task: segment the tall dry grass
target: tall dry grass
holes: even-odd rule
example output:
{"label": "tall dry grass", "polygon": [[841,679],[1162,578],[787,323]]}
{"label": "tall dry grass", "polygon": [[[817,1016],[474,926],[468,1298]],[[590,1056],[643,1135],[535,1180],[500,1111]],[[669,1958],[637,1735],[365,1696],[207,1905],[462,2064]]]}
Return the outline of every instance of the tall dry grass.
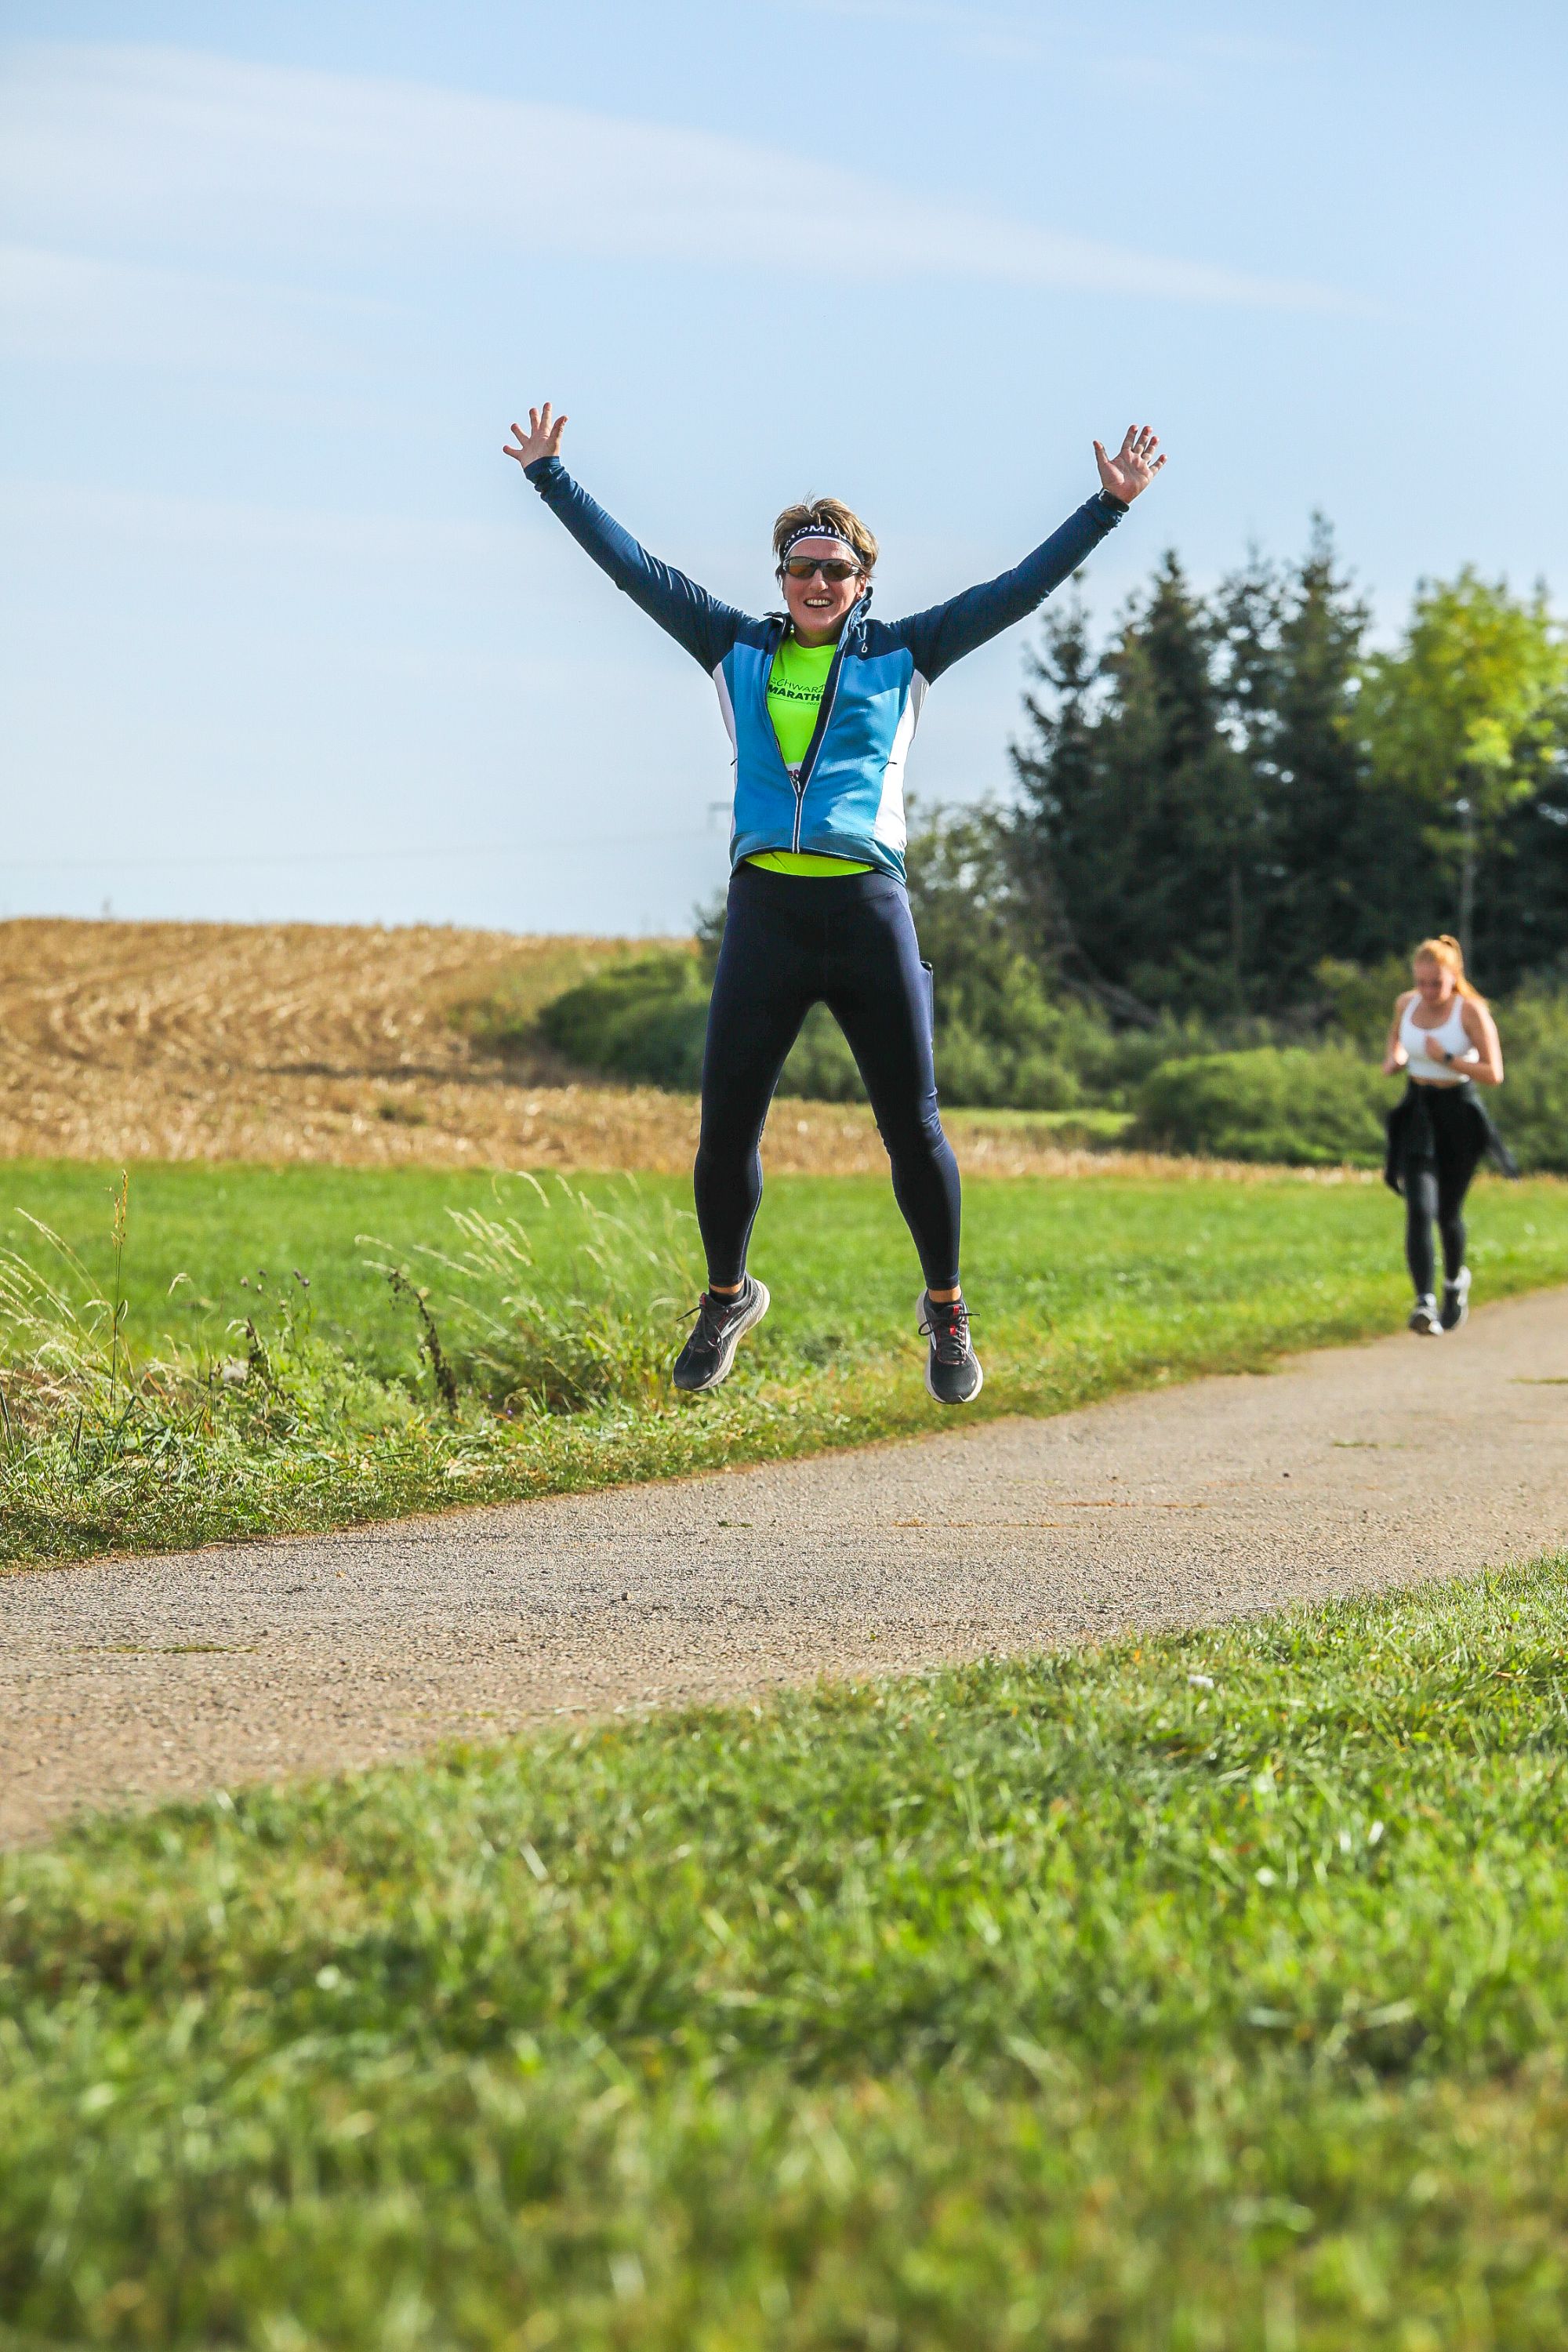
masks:
{"label": "tall dry grass", "polygon": [[0,1251],[0,1560],[70,1557],[116,1545],[143,1547],[391,1515],[468,1496],[579,1483],[561,1465],[566,1423],[657,1415],[668,1402],[668,1367],[679,1342],[679,1313],[697,1289],[693,1222],[626,1178],[608,1202],[589,1199],[564,1181],[532,1181],[530,1208],[490,1214],[451,1208],[446,1231],[407,1254],[370,1255],[407,1312],[410,1346],[404,1366],[374,1374],[315,1330],[308,1278],[255,1285],[256,1306],[213,1338],[133,1350],[125,1329],[126,1253],[134,1254],[133,1186],[123,1179],[115,1202],[110,1282],[100,1286],[75,1251],[43,1222],[29,1216],[34,1249]]}

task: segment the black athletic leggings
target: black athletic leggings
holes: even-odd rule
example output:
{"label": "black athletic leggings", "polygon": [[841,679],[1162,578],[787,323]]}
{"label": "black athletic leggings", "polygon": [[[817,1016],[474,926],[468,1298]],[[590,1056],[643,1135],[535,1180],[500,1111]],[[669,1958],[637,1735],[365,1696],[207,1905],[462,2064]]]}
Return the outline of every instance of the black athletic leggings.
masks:
{"label": "black athletic leggings", "polygon": [[1446,1278],[1456,1279],[1463,1265],[1467,1239],[1462,1203],[1485,1145],[1485,1132],[1466,1088],[1428,1086],[1419,1088],[1420,1100],[1405,1165],[1407,1264],[1417,1297],[1436,1294],[1436,1277],[1433,1228],[1435,1221],[1441,1238]]}
{"label": "black athletic leggings", "polygon": [[759,1142],[778,1076],[811,1005],[824,1001],[840,1024],[862,1076],[891,1165],[895,1195],[913,1235],[928,1287],[952,1287],[959,1280],[960,1183],[957,1166],[938,1114],[931,1031],[931,974],[921,962],[906,890],[881,872],[823,878],[780,875],[742,864],[731,879],[724,934],[710,1009],[703,1067],[700,1137],[695,1169],[696,1206],[711,1282],[728,1287],[739,1283],[763,1188]]}

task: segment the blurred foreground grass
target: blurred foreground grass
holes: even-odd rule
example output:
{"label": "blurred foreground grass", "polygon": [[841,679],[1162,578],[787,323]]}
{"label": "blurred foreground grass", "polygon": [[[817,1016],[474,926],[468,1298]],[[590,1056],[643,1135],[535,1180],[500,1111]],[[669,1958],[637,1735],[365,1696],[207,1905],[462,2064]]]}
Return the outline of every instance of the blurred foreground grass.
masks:
{"label": "blurred foreground grass", "polygon": [[808,2352],[1081,2346],[1205,2352],[1549,2352],[1568,2336],[1567,1566],[1563,1562],[1185,1635],[621,1726],[91,1826],[0,1866],[0,2346],[566,2348],[589,2352]]}
{"label": "blurred foreground grass", "polygon": [[[727,1386],[706,1400],[676,1401],[664,1379],[700,1281],[687,1186],[677,1179],[487,1177],[431,1171],[186,1165],[133,1171],[119,1275],[110,1241],[114,1172],[77,1163],[10,1163],[0,1175],[0,1559],[21,1562],[293,1529],[764,1459],[942,1425],[923,1389],[913,1311],[919,1272],[886,1183],[872,1179],[784,1177],[769,1184],[752,1258],[776,1306]],[[987,1376],[982,1412],[1048,1412],[1164,1379],[1265,1365],[1282,1349],[1352,1339],[1400,1324],[1405,1294],[1399,1205],[1376,1183],[1277,1174],[1237,1183],[1208,1179],[983,1179],[966,1187],[965,1277]],[[1471,1199],[1478,1299],[1568,1279],[1568,1186],[1543,1178],[1511,1186],[1482,1179]],[[44,1221],[78,1256],[72,1267],[28,1216]]]}

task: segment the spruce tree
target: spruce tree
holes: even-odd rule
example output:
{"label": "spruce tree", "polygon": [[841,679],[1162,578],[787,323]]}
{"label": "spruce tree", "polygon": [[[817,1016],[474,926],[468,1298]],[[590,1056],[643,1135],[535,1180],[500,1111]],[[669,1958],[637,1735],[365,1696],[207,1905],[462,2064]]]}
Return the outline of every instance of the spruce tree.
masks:
{"label": "spruce tree", "polygon": [[1214,624],[1173,553],[1166,555],[1146,597],[1130,607],[1105,654],[1094,664],[1079,609],[1048,619],[1036,675],[1056,698],[1028,697],[1029,735],[1012,749],[1020,791],[1014,854],[1046,916],[1043,943],[1058,957],[1068,978],[1079,976],[1115,1010],[1189,1003],[1227,1010],[1235,1002],[1235,919],[1229,882],[1236,829],[1234,755],[1219,730],[1212,667]]}
{"label": "spruce tree", "polygon": [[1276,669],[1267,756],[1258,765],[1258,794],[1269,851],[1263,914],[1272,988],[1286,1003],[1311,996],[1317,967],[1327,958],[1363,964],[1376,963],[1425,929],[1433,898],[1407,801],[1381,789],[1372,775],[1354,725],[1369,612],[1339,564],[1331,529],[1321,515],[1314,517],[1309,549],[1288,578],[1280,602]]}
{"label": "spruce tree", "polygon": [[1011,750],[1019,787],[1006,840],[1035,952],[1066,982],[1122,1019],[1178,1015],[1311,1017],[1327,1006],[1323,965],[1377,967],[1474,908],[1476,944],[1489,985],[1506,988],[1530,971],[1568,970],[1568,653],[1542,596],[1524,603],[1466,572],[1449,587],[1422,586],[1404,646],[1391,653],[1367,653],[1368,609],[1341,565],[1327,522],[1316,517],[1304,557],[1282,572],[1255,554],[1205,600],[1168,554],[1098,656],[1080,603],[1047,617],[1026,705],[1026,730]]}
{"label": "spruce tree", "polygon": [[1033,686],[1023,698],[1029,735],[1008,747],[1018,785],[1017,806],[1005,822],[1008,857],[1031,943],[1042,961],[1079,980],[1095,977],[1084,965],[1061,887],[1061,860],[1067,838],[1089,805],[1092,797],[1095,721],[1093,700],[1100,663],[1092,649],[1082,596],[1075,590],[1069,603],[1047,614],[1039,650],[1026,657]]}

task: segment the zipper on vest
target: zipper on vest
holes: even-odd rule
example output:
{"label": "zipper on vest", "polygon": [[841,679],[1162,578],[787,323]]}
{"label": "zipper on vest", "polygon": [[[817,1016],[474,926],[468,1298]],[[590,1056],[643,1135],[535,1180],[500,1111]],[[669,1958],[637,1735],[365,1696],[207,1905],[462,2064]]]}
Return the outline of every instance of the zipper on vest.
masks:
{"label": "zipper on vest", "polygon": [[792,838],[792,851],[799,854],[802,827],[805,789],[801,767],[789,772],[795,797],[795,805]]}
{"label": "zipper on vest", "polygon": [[830,721],[844,659],[849,626],[855,616],[851,614],[837,646],[812,738],[799,769],[795,773],[795,808],[792,844],[793,852],[799,855],[804,810],[804,800],[807,783]]}

